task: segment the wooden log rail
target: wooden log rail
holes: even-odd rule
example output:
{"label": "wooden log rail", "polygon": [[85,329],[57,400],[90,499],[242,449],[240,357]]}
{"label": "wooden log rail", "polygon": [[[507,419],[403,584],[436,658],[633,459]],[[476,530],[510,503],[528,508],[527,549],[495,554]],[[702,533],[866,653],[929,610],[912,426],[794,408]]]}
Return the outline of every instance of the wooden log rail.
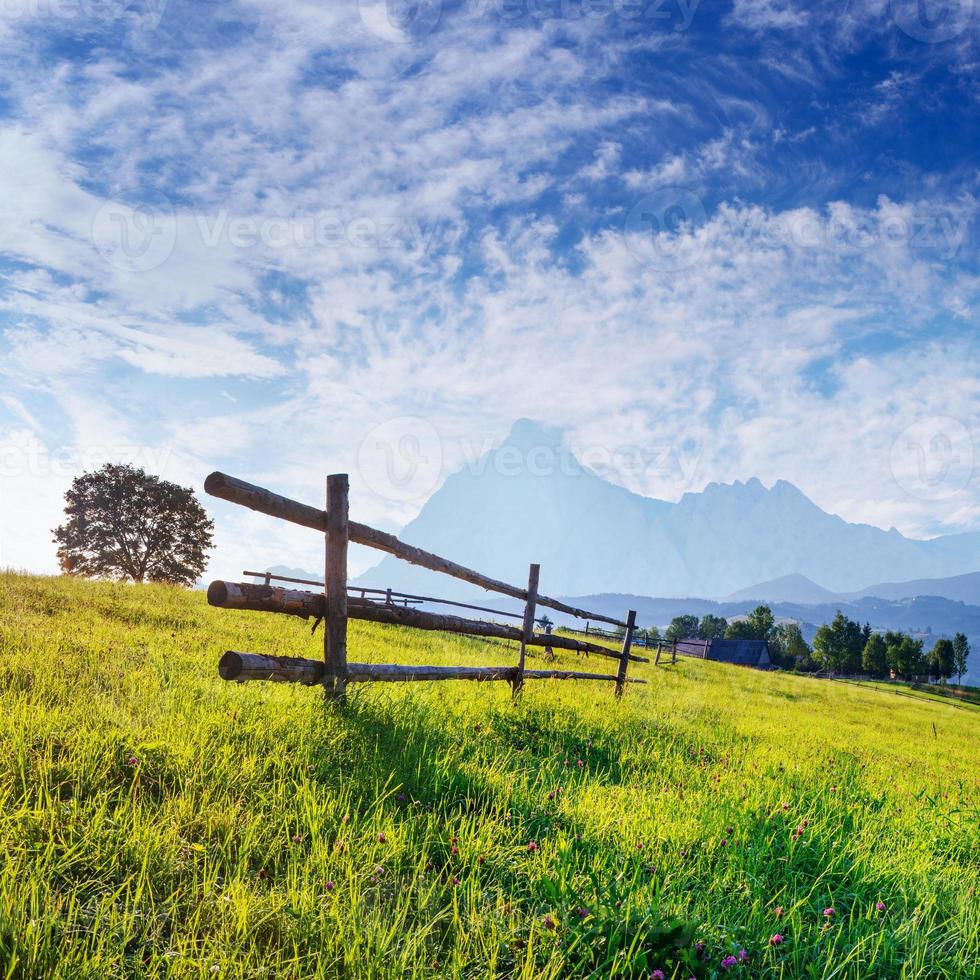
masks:
{"label": "wooden log rail", "polygon": [[[394,606],[349,596],[347,600],[347,618],[388,624],[511,640],[538,647],[550,647],[606,657],[622,662],[623,653],[600,645],[557,634],[529,634],[525,640],[524,629],[508,625],[434,613],[408,607]],[[252,583],[235,583],[218,580],[210,584],[207,595],[209,605],[222,608],[282,613],[306,619],[324,617],[325,599],[323,594]],[[630,653],[627,646],[626,653],[628,661],[647,664],[650,659]],[[535,676],[531,671],[525,671],[525,676]]]}
{"label": "wooden log rail", "polygon": [[[279,657],[233,651],[226,651],[219,661],[219,674],[222,679],[240,682],[255,680],[302,683],[308,685],[322,684],[328,669],[323,661],[300,658]],[[518,676],[519,667],[420,666],[391,664],[369,664],[347,662],[346,667],[346,682],[467,680],[482,681],[506,681],[513,684]],[[524,670],[523,677],[536,679],[617,681],[616,675],[559,670]],[[644,684],[645,680],[629,678],[626,682]]]}
{"label": "wooden log rail", "polygon": [[[349,520],[346,525],[350,541],[383,551],[416,565],[460,579],[487,590],[510,596],[528,602],[527,590],[495,579],[422,549],[405,543],[392,534]],[[268,515],[322,532],[328,532],[328,511],[303,504],[219,472],[213,472],[205,480],[205,490],[208,494]],[[578,618],[594,620],[625,628],[627,624],[622,621],[583,610],[546,596],[538,595],[535,603]]]}

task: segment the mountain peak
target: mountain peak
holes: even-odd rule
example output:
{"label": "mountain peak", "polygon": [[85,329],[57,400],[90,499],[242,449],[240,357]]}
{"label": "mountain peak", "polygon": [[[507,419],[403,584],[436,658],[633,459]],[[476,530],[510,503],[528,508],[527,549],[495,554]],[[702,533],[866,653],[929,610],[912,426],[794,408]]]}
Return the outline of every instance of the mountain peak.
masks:
{"label": "mountain peak", "polygon": [[521,418],[516,420],[501,447],[506,446],[513,447],[525,452],[539,448],[558,449],[563,445],[564,437],[564,430],[560,427],[550,425],[527,418]]}

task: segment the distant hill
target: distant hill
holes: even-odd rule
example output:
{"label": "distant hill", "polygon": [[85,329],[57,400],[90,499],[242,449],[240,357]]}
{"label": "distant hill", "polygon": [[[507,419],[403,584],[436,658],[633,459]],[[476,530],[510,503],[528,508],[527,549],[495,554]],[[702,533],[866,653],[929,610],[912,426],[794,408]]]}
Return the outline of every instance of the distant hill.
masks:
{"label": "distant hill", "polygon": [[[541,591],[570,595],[612,592],[665,596],[741,596],[756,589],[751,583],[784,583],[786,599],[821,599],[816,590],[848,594],[867,589],[869,583],[932,578],[980,572],[980,534],[961,534],[927,540],[908,539],[896,530],[850,523],[821,509],[792,484],[779,480],[769,489],[756,479],[728,484],[713,483],[672,503],[641,496],[600,478],[568,452],[558,431],[522,419],[501,446],[448,477],[399,536],[405,540],[514,584],[525,581],[529,562],[541,562]],[[388,557],[360,578],[361,582],[433,594],[459,594],[465,586]]]}
{"label": "distant hill", "polygon": [[905,582],[891,582],[875,584],[854,592],[836,593],[824,588],[802,575],[796,574],[751,586],[727,596],[724,601],[756,600],[770,602],[793,602],[809,604],[839,602],[850,602],[859,598],[872,597],[893,600],[931,596],[980,606],[980,571],[944,578],[915,579]]}

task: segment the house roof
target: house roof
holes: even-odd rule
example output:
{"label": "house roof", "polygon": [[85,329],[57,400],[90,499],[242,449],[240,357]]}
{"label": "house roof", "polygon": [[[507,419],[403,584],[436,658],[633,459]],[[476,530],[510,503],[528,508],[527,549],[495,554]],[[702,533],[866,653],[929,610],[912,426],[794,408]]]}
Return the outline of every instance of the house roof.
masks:
{"label": "house roof", "polygon": [[707,659],[741,665],[750,666],[766,666],[771,664],[771,660],[767,642],[763,640],[741,639],[716,639],[711,641],[707,654]]}

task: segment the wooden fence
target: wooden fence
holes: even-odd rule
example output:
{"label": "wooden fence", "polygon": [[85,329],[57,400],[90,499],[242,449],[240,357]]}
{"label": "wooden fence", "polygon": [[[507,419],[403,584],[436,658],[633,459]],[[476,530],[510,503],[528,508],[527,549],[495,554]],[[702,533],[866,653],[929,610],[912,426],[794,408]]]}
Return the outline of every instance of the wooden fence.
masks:
{"label": "wooden fence", "polygon": [[[456,679],[510,682],[516,697],[527,679],[578,679],[614,681],[616,697],[621,696],[626,683],[645,683],[626,676],[630,662],[650,662],[631,652],[636,615],[631,609],[624,621],[592,613],[538,593],[540,565],[531,564],[527,588],[513,586],[406,543],[393,535],[349,520],[349,482],[346,473],[328,476],[325,511],[303,504],[218,472],[206,478],[206,493],[268,515],[322,532],[325,537],[325,573],[322,594],[271,585],[272,574],[264,584],[215,581],[208,588],[208,602],[216,607],[281,613],[324,622],[324,656],[323,661],[226,651],[219,662],[219,675],[228,681],[265,680],[323,685],[330,697],[343,698],[348,683],[364,681],[422,681]],[[393,602],[395,595],[386,589],[384,603],[366,596],[383,591],[363,589],[361,597],[348,595],[347,556],[349,541],[372,547],[417,565],[525,602],[520,627],[432,612]],[[519,645],[517,666],[486,667],[464,666],[425,666],[347,662],[347,622],[352,619],[518,641]],[[534,633],[535,611],[540,605],[577,618],[600,621],[624,630],[619,652],[599,644],[553,633]],[[610,658],[619,663],[615,675],[564,670],[528,670],[525,665],[527,647],[557,648]],[[426,602],[449,602],[429,597]]]}

